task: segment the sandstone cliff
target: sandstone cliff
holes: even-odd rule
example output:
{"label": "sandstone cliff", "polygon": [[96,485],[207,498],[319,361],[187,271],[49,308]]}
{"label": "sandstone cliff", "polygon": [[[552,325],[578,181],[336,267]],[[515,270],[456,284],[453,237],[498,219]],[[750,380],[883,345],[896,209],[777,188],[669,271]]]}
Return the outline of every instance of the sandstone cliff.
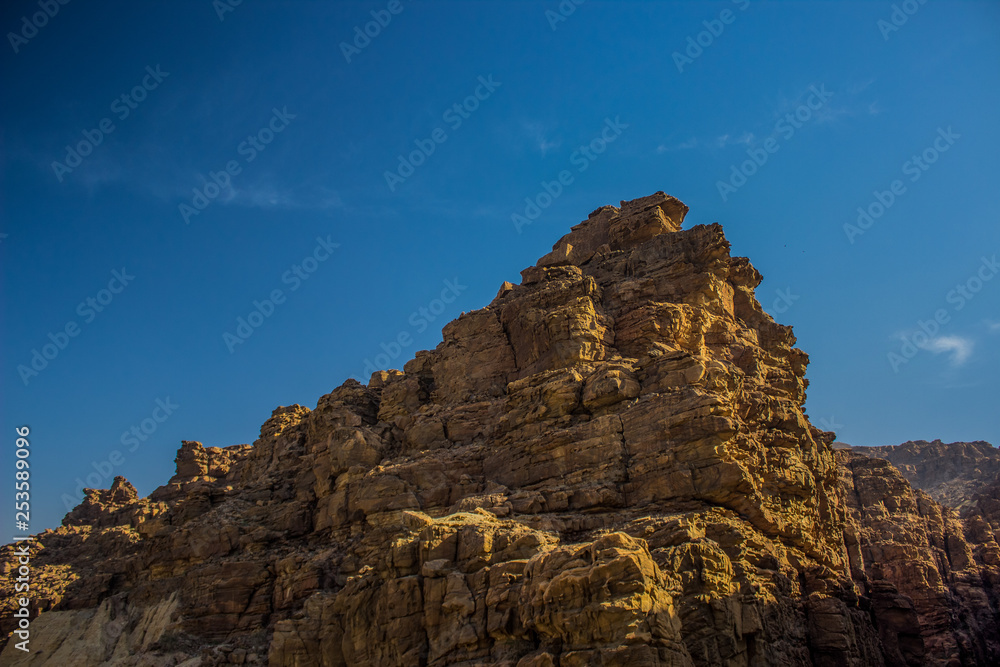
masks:
{"label": "sandstone cliff", "polygon": [[[982,498],[983,511],[965,522],[910,486],[889,463],[830,449],[835,436],[812,427],[804,413],[807,355],[796,348],[793,333],[763,312],[753,293],[762,278],[745,258],[733,258],[719,224],[681,229],[687,206],[659,193],[596,210],[486,306],[447,324],[437,349],[418,353],[401,371],[376,372],[366,386],[349,380],[309,407],[276,408],[253,445],[219,448],[186,441],[177,454],[177,475],[145,499],[120,477],[110,490],[89,490],[82,505],[33,543],[35,619],[31,655],[4,648],[4,665],[504,665],[523,667],[594,665],[985,665],[997,663],[997,501]],[[7,546],[0,582],[9,609],[13,575]]]}

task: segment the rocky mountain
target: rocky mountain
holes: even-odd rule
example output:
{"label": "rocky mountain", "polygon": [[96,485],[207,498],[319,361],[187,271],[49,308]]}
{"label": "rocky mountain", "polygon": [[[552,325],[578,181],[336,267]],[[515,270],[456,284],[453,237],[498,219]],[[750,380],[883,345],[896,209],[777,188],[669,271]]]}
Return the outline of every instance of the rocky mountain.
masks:
{"label": "rocky mountain", "polygon": [[[662,193],[595,210],[487,306],[445,325],[441,345],[418,354],[400,371],[379,371],[364,385],[350,379],[319,400],[314,410],[298,405],[276,408],[253,445],[218,448],[183,442],[175,476],[145,499],[122,477],[108,490],[91,490],[59,528],[32,541],[32,652],[22,654],[9,640],[0,657],[5,665],[280,665],[284,666],[499,665],[531,667],[694,665],[990,665],[999,663],[1000,496],[982,497],[964,519],[920,491],[887,461],[831,448],[835,435],[813,428],[804,412],[807,355],[795,347],[793,332],[764,313],[753,294],[762,277],[745,258],[733,257],[719,224],[681,228],[688,207]],[[4,635],[10,634],[16,572],[8,545],[0,572]]]}
{"label": "rocky mountain", "polygon": [[854,447],[858,453],[885,459],[892,463],[913,486],[926,492],[939,503],[961,510],[972,505],[975,495],[1000,478],[1000,450],[985,441],[944,443],[940,440],[928,441],[909,441],[897,446],[865,447]]}

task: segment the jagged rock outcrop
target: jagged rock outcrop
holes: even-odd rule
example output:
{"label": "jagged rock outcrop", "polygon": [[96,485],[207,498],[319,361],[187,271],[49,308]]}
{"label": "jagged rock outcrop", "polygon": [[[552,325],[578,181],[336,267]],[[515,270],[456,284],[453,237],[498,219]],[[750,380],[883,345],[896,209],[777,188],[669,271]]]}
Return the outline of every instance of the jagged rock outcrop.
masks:
{"label": "jagged rock outcrop", "polygon": [[926,492],[939,503],[960,510],[970,505],[975,495],[995,481],[1000,481],[1000,450],[985,441],[944,443],[940,440],[928,441],[909,441],[897,446],[863,447],[854,447],[855,452],[888,460],[896,467],[913,486]]}
{"label": "jagged rock outcrop", "polygon": [[[296,405],[276,409],[253,445],[211,449],[186,441],[177,455],[177,475],[146,499],[121,479],[111,491],[92,491],[59,529],[39,535],[31,550],[36,573],[32,655],[3,650],[5,665],[503,665],[522,667],[593,665],[985,665],[996,660],[996,602],[988,595],[987,559],[997,557],[995,514],[967,527],[932,503],[905,504],[907,481],[872,471],[877,459],[836,461],[832,435],[812,427],[804,413],[806,357],[789,329],[765,314],[753,295],[761,277],[745,258],[733,258],[719,224],[681,229],[687,208],[675,198],[659,194],[596,210],[486,306],[446,325],[436,350],[419,352],[401,371],[377,371],[366,386],[350,379],[319,400],[315,410]],[[903,565],[922,537],[936,550],[911,581]],[[13,580],[10,568],[0,571],[5,600]]]}
{"label": "jagged rock outcrop", "polygon": [[989,530],[976,531],[977,521],[967,516],[964,522],[953,509],[940,505],[925,492],[912,488],[901,472],[885,460],[848,451],[838,452],[850,515],[845,534],[853,577],[872,600],[890,664],[981,665],[995,664],[1000,652],[1000,634],[997,627],[998,591],[995,587],[998,548],[994,534]]}

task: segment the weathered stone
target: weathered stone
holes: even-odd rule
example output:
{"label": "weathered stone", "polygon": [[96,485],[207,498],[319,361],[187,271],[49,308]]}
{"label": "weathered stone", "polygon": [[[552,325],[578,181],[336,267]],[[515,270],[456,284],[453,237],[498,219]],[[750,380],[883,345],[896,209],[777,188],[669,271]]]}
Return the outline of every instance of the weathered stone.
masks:
{"label": "weathered stone", "polygon": [[[681,229],[687,206],[663,193],[595,210],[522,275],[521,285],[504,283],[491,303],[446,325],[437,349],[418,352],[401,370],[375,372],[367,385],[350,379],[319,399],[314,410],[298,405],[276,408],[253,444],[219,448],[185,440],[177,454],[177,474],[145,499],[120,477],[108,491],[91,490],[60,527],[31,541],[33,644],[45,652],[23,656],[10,642],[17,572],[11,544],[1,554],[3,664],[360,666],[457,665],[550,666],[987,665],[1000,663],[997,592],[1000,588],[1000,485],[981,484],[965,496],[962,516],[911,486],[909,480],[968,492],[979,463],[967,467],[954,452],[943,474],[915,453],[901,473],[886,461],[832,446],[835,436],[812,427],[804,413],[807,355],[796,347],[791,328],[775,323],[753,296],[761,277],[745,258],[733,258],[719,224]],[[995,451],[970,443],[985,462]]]}

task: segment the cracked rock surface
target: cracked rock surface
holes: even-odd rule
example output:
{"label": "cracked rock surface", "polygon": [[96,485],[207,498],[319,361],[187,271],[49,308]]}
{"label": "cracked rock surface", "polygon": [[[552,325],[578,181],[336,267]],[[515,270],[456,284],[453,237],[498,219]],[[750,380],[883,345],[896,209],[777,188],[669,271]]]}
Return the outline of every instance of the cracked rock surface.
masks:
{"label": "cracked rock surface", "polygon": [[[1000,584],[1000,494],[981,497],[976,511],[963,518],[917,490],[888,462],[830,449],[835,435],[813,428],[804,412],[807,355],[795,346],[793,332],[764,313],[753,294],[762,277],[745,258],[733,257],[719,224],[681,228],[688,207],[663,192],[594,211],[489,304],[446,325],[436,350],[420,352],[401,370],[375,372],[366,386],[351,379],[319,399],[316,409],[295,405],[276,409],[253,444],[219,448],[186,441],[177,454],[177,474],[145,499],[122,477],[108,490],[87,490],[85,502],[33,543],[34,612],[31,655],[17,652],[9,639],[1,657],[4,665],[268,665],[283,666],[504,665],[512,667],[687,665],[987,665],[1000,663],[996,593]],[[5,553],[0,578],[6,611],[13,605],[14,572]],[[14,628],[5,612],[3,635]]]}

